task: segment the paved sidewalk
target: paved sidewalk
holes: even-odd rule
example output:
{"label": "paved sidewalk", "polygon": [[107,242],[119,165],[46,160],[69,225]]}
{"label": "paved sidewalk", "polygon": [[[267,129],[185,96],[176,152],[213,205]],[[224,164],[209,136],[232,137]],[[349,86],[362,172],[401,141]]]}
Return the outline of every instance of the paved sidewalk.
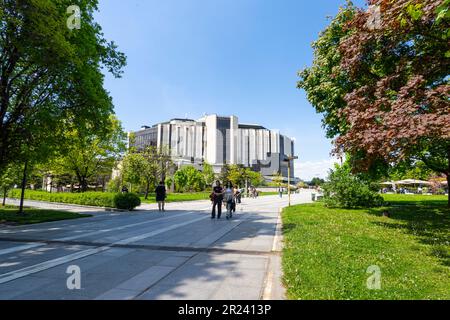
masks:
{"label": "paved sidewalk", "polygon": [[[168,204],[166,213],[162,214],[154,210],[155,205],[142,205],[137,212],[112,213],[93,209],[69,207],[65,209],[94,212],[94,217],[75,220],[60,221],[27,226],[0,226],[0,299],[233,299],[284,299],[284,291],[281,285],[281,220],[279,216],[280,208],[287,206],[287,197],[280,199],[276,196],[267,196],[256,199],[244,199],[232,220],[227,221],[224,213],[221,220],[210,220],[210,202],[200,201]],[[81,271],[81,290],[70,290],[66,287],[70,274],[66,273],[68,266],[77,265]],[[293,195],[292,204],[307,202],[311,199],[310,193]]]}

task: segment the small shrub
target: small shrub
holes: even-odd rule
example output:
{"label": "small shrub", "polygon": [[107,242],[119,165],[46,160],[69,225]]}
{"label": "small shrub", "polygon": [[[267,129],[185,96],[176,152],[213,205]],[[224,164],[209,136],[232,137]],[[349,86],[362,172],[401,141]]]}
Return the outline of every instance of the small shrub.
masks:
{"label": "small shrub", "polygon": [[329,178],[330,181],[324,185],[324,202],[327,207],[356,208],[366,207],[365,208],[382,206],[384,202],[383,198],[376,192],[371,189],[370,184],[362,180],[357,176],[352,174],[349,165],[345,164],[342,166],[336,166],[335,170],[331,171]]}
{"label": "small shrub", "polygon": [[133,193],[119,193],[115,195],[114,200],[114,206],[119,209],[120,209],[132,210],[141,204],[141,200],[140,200],[139,196]]}

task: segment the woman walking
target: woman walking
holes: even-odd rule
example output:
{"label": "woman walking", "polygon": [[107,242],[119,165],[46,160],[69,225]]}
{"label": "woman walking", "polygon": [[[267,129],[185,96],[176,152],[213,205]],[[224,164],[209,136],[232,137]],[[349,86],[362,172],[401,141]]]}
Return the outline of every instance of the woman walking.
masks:
{"label": "woman walking", "polygon": [[231,183],[228,183],[224,193],[224,199],[226,206],[227,211],[226,218],[227,219],[231,218],[232,217],[232,213],[234,200],[234,194],[233,189]]}
{"label": "woman walking", "polygon": [[158,204],[158,208],[160,212],[164,212],[165,210],[164,205],[165,207],[166,191],[165,185],[163,181],[160,181],[159,185],[157,186],[155,190],[156,196],[156,200]]}

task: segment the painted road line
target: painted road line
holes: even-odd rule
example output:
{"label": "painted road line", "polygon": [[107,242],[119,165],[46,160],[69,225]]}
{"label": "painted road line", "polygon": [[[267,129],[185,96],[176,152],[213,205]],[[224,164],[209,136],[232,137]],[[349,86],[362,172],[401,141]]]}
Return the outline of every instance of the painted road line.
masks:
{"label": "painted road line", "polygon": [[142,240],[169,231],[194,223],[198,221],[206,219],[206,217],[201,217],[191,220],[170,226],[159,230],[132,237],[118,241],[109,245],[93,249],[90,249],[68,255],[41,263],[28,267],[3,274],[0,275],[0,284],[6,283],[19,278],[42,271],[76,260],[104,251],[111,249],[113,246],[123,244],[128,244]]}
{"label": "painted road line", "polygon": [[[103,233],[121,230],[128,228],[134,227],[140,225],[157,222],[163,221],[170,220],[174,218],[184,216],[189,214],[193,212],[185,213],[184,214],[151,220],[122,226],[108,229],[94,231],[92,232],[66,237],[55,239],[49,239],[52,241],[69,241],[86,237]],[[39,243],[32,243],[25,245],[21,245],[6,249],[0,250],[0,255],[3,255],[17,252],[39,247],[42,247],[48,245],[45,243]]]}
{"label": "painted road line", "polygon": [[77,235],[54,239],[56,241],[68,241],[78,239],[89,236],[109,232],[115,231],[122,230],[133,227],[146,224],[163,221],[169,220],[180,217],[188,215],[193,213],[194,212],[190,212],[182,214],[179,215],[161,218],[157,218],[157,219],[140,222],[112,228],[108,229],[98,230],[80,235]]}
{"label": "painted road line", "polygon": [[[99,230],[87,233],[80,234],[73,236],[56,239],[54,241],[67,241],[79,239],[86,237],[103,233],[115,231],[122,230],[144,224],[163,221],[188,215],[193,212],[189,212],[180,215],[161,218],[135,223],[130,224],[114,228]],[[0,250],[0,255],[3,255],[12,253],[26,250],[45,246],[48,244],[35,242],[24,245],[16,246],[11,248]]]}
{"label": "painted road line", "polygon": [[30,244],[22,245],[21,245],[5,249],[1,250],[0,251],[0,255],[3,255],[26,250],[38,247],[45,245],[41,243],[28,243]]}
{"label": "painted road line", "polygon": [[108,245],[94,249],[86,250],[76,253],[58,258],[41,263],[32,266],[17,270],[13,271],[0,275],[0,284],[1,284],[32,274],[49,269],[50,268],[69,262],[75,260],[82,258],[104,251],[110,249]]}
{"label": "painted road line", "polygon": [[148,238],[152,237],[156,235],[182,227],[201,220],[205,219],[204,215],[202,217],[192,220],[177,224],[171,226],[147,233],[140,235],[128,238],[128,239],[121,240],[115,243],[115,244],[120,245],[124,245],[139,241]]}

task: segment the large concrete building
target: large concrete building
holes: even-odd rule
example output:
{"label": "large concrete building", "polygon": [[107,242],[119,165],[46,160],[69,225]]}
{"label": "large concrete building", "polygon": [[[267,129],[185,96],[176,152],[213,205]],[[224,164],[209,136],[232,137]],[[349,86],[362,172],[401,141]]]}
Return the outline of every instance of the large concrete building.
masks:
{"label": "large concrete building", "polygon": [[[149,146],[163,147],[169,151],[175,163],[181,166],[190,164],[201,168],[201,164],[205,161],[214,167],[215,172],[219,172],[224,164],[240,164],[260,172],[269,181],[274,174],[280,173],[286,178],[288,174],[288,163],[283,159],[294,154],[294,141],[274,130],[270,130],[260,125],[240,124],[236,116],[225,117],[214,115],[208,115],[198,120],[184,119],[173,119],[167,122],[160,123],[150,127],[143,127],[140,131],[134,132],[133,146],[139,149]],[[292,174],[294,171],[293,161],[291,162]]]}

